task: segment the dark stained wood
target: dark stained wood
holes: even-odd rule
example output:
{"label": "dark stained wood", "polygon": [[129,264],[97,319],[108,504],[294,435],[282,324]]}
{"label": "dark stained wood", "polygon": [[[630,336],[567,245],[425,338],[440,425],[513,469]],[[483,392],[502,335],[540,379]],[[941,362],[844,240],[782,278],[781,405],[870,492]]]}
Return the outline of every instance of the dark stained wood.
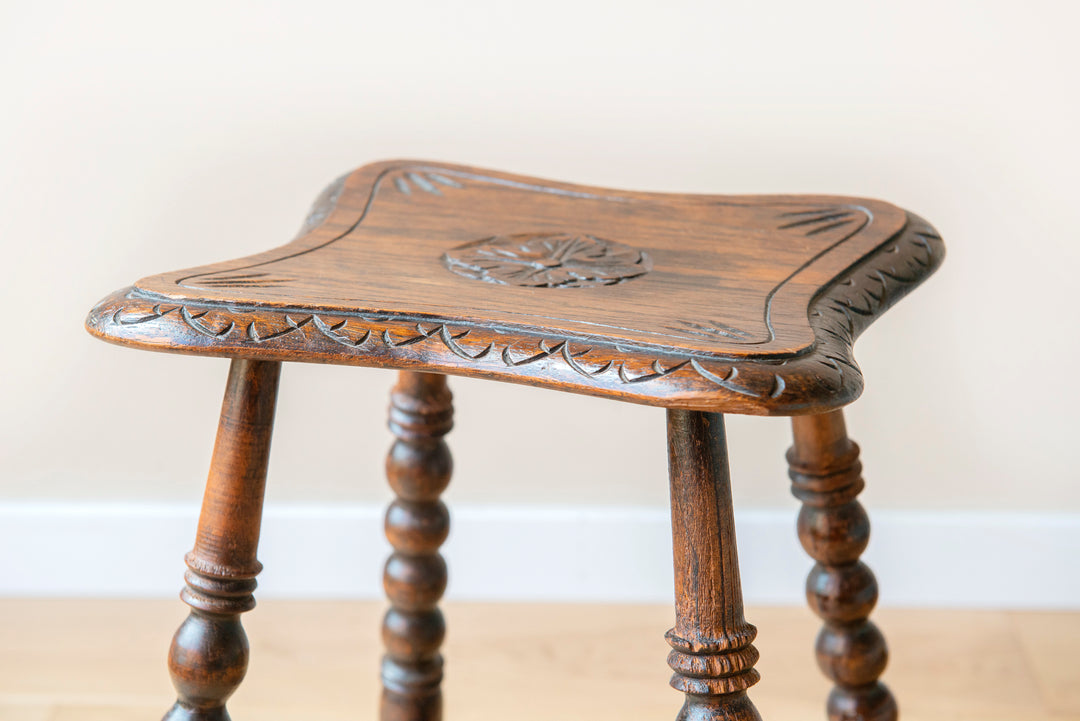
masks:
{"label": "dark stained wood", "polygon": [[165,717],[166,721],[228,721],[225,702],[244,678],[248,661],[248,641],[238,616],[254,607],[255,579],[262,567],[256,556],[280,367],[279,363],[237,359],[231,365],[194,548],[186,557],[187,571],[181,597],[192,611],[176,633],[169,652],[169,671],[179,699]]}
{"label": "dark stained wood", "polygon": [[152,276],[106,298],[91,311],[86,327],[101,338],[142,348],[233,357],[378,366],[486,377],[669,407],[757,414],[803,414],[838,408],[859,395],[863,381],[850,349],[858,333],[934,270],[944,257],[941,239],[925,221],[881,201],[842,197],[663,195],[576,186],[463,167],[411,161],[391,161],[362,167],[326,189],[295,241],[265,253],[215,265]]}
{"label": "dark stained wood", "polygon": [[677,718],[681,721],[760,721],[760,716],[745,691],[760,679],[753,667],[759,655],[752,644],[757,632],[744,618],[723,418],[721,414],[671,409],[667,413],[676,603],[676,624],[666,635],[672,649],[667,660],[674,673],[670,685],[686,694],[686,701]]}
{"label": "dark stained wood", "polygon": [[396,437],[385,466],[396,497],[386,513],[386,534],[394,549],[384,569],[384,587],[392,605],[384,618],[381,721],[441,721],[444,621],[438,606],[448,574],[439,550],[449,531],[449,513],[439,497],[451,478],[452,460],[444,439],[454,414],[444,374],[468,375],[667,407],[677,622],[667,635],[673,686],[686,695],[679,719],[686,721],[761,721],[746,692],[758,679],[755,628],[744,620],[722,412],[793,416],[795,443],[788,456],[794,493],[802,502],[798,536],[816,563],[806,583],[809,605],[825,622],[816,646],[819,665],[835,685],[826,707],[832,721],[896,721],[896,702],[878,679],[888,661],[885,640],[868,617],[877,599],[877,581],[859,558],[869,539],[869,521],[856,497],[863,486],[857,446],[847,438],[840,408],[858,397],[864,383],[851,349],[860,332],[939,267],[945,253],[941,239],[924,220],[884,202],[847,197],[662,195],[576,186],[464,167],[413,161],[391,161],[361,167],[325,189],[293,242],[259,255],[146,278],[107,297],[91,310],[85,325],[98,338],[143,349],[231,357],[232,363],[198,534],[182,597],[193,609],[173,640],[169,666],[179,697],[167,721],[226,721],[225,701],[244,677],[249,647],[238,617],[254,605],[256,552],[280,361],[301,361],[401,369],[391,400],[390,426]]}
{"label": "dark stained wood", "polygon": [[815,643],[818,663],[824,673],[836,684],[827,701],[830,721],[895,721],[899,712],[892,694],[878,679],[887,665],[888,653],[884,636],[868,617],[879,595],[875,575],[859,558],[869,542],[870,526],[866,512],[856,498],[863,486],[858,446],[848,438],[842,410],[825,414],[793,418],[794,446],[787,452],[793,493],[803,503],[798,520],[799,539],[806,550],[817,562],[807,578],[806,591],[809,606],[826,622]]}
{"label": "dark stained wood", "polygon": [[402,371],[391,395],[390,427],[397,438],[388,455],[386,466],[388,480],[397,497],[386,512],[385,530],[394,550],[384,569],[384,588],[392,605],[383,620],[383,638],[386,649],[382,664],[383,690],[380,711],[381,721],[439,721],[442,717],[441,682],[444,662],[439,650],[445,634],[444,617],[436,605],[447,585],[447,567],[438,550],[449,533],[449,511],[439,497],[448,484],[452,473],[452,458],[443,437],[454,423],[451,396],[444,375]]}

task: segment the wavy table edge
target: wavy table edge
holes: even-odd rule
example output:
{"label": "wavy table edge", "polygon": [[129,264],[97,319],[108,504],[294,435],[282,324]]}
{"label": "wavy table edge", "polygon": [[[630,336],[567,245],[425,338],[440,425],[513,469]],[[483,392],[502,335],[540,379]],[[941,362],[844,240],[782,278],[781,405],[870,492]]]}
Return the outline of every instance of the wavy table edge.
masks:
{"label": "wavy table edge", "polygon": [[237,307],[218,303],[180,302],[125,288],[107,296],[90,311],[85,326],[91,334],[106,341],[148,350],[224,357],[337,364],[415,370],[494,379],[657,406],[756,415],[795,415],[822,412],[850,404],[863,390],[863,376],[853,356],[854,341],[862,331],[939,267],[946,253],[940,235],[924,220],[910,213],[905,228],[823,288],[807,309],[816,340],[809,353],[781,360],[702,357],[672,349],[667,352],[592,338],[565,337],[509,326],[490,327],[452,318],[380,315],[259,307]]}

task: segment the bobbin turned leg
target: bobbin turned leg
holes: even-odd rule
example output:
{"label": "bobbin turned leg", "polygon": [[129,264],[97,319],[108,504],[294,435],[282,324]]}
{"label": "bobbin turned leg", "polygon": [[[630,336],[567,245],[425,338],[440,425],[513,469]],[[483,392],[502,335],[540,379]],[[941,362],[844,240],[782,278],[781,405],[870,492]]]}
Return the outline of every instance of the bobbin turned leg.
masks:
{"label": "bobbin turned leg", "polygon": [[254,607],[255,577],[262,568],[256,557],[280,363],[236,359],[232,360],[194,548],[186,557],[188,569],[181,598],[192,610],[175,635],[169,653],[169,671],[179,699],[164,717],[165,721],[229,721],[225,703],[242,681],[248,664],[248,642],[238,616]]}
{"label": "bobbin turned leg", "polygon": [[752,644],[757,632],[744,618],[734,527],[727,450],[722,414],[670,409],[667,414],[676,601],[676,625],[666,635],[672,649],[667,660],[674,673],[670,684],[687,695],[677,719],[683,721],[762,721],[745,691],[760,679],[753,667],[759,654]]}
{"label": "bobbin turned leg", "polygon": [[807,578],[806,591],[809,606],[826,622],[816,639],[816,657],[822,670],[836,685],[828,697],[827,710],[831,721],[894,721],[898,715],[897,705],[889,689],[877,680],[887,664],[887,647],[881,631],[867,619],[879,595],[874,573],[858,559],[869,541],[870,527],[866,512],[856,498],[863,486],[858,446],[847,437],[842,410],[824,414],[793,418],[794,446],[787,452],[793,493],[803,504],[798,520],[798,533],[804,549],[817,561]]}
{"label": "bobbin turned leg", "polygon": [[387,476],[396,497],[386,513],[385,532],[394,549],[384,568],[384,588],[392,605],[383,620],[383,638],[386,651],[382,664],[383,689],[380,712],[382,721],[438,721],[442,716],[441,684],[443,660],[439,650],[445,634],[444,618],[436,605],[447,585],[447,567],[438,550],[449,533],[449,512],[439,497],[451,478],[452,460],[443,436],[451,429],[453,412],[445,375],[402,371],[392,392],[389,426],[397,438],[387,456]]}

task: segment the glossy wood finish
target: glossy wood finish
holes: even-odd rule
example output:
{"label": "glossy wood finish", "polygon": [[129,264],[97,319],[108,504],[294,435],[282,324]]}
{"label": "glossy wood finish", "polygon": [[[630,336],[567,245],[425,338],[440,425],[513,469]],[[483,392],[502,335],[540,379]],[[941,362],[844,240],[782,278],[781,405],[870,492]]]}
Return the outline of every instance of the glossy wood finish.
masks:
{"label": "glossy wood finish", "polygon": [[444,663],[439,650],[445,634],[445,620],[437,605],[447,585],[447,565],[438,550],[449,533],[449,512],[439,497],[448,484],[452,473],[452,457],[443,438],[453,425],[451,395],[444,375],[402,371],[391,395],[390,427],[396,438],[386,462],[387,478],[396,496],[386,513],[385,532],[394,549],[384,569],[384,588],[392,606],[383,619],[383,640],[387,651],[382,662],[383,690],[380,711],[381,721],[439,721],[442,717],[441,683]]}
{"label": "glossy wood finish", "polygon": [[261,523],[263,499],[280,368],[280,363],[237,359],[231,365],[194,548],[186,557],[187,571],[181,597],[191,608],[190,614],[175,634],[169,653],[169,671],[179,699],[165,717],[165,721],[229,721],[225,703],[242,681],[248,665],[248,640],[238,617],[255,606],[256,576],[262,567],[256,556]]}
{"label": "glossy wood finish", "polygon": [[869,537],[869,522],[856,497],[862,486],[857,446],[848,439],[839,408],[857,398],[864,382],[851,350],[857,335],[937,268],[945,253],[940,237],[924,220],[884,202],[847,197],[662,195],[577,186],[464,167],[413,161],[390,161],[361,167],[327,187],[292,243],[254,256],[146,278],[101,300],[85,323],[96,337],[136,348],[234,358],[195,548],[190,555],[184,600],[193,608],[170,651],[170,669],[180,698],[168,721],[226,721],[225,703],[247,669],[247,641],[238,616],[253,606],[259,522],[280,360],[394,368],[402,371],[391,397],[390,426],[396,437],[385,466],[396,498],[387,511],[385,530],[394,550],[385,567],[384,584],[391,606],[383,621],[382,721],[441,721],[444,623],[438,606],[448,575],[439,550],[449,531],[449,513],[439,497],[451,478],[452,461],[444,439],[454,414],[444,374],[469,375],[667,407],[677,623],[668,633],[672,686],[685,693],[682,721],[761,721],[746,692],[758,679],[755,628],[744,620],[722,412],[794,416],[795,444],[788,456],[794,493],[803,503],[798,526],[801,543],[817,562],[806,584],[809,604],[826,623],[817,640],[818,663],[836,685],[827,704],[832,721],[895,721],[897,704],[878,679],[888,659],[884,638],[868,616],[878,597],[875,577],[859,559]]}
{"label": "glossy wood finish", "polygon": [[842,410],[826,414],[793,418],[794,446],[787,452],[793,493],[803,503],[798,520],[798,534],[804,548],[817,562],[807,578],[806,592],[809,605],[825,622],[815,643],[819,667],[836,685],[828,699],[827,708],[830,721],[896,721],[898,710],[892,694],[878,679],[887,664],[888,652],[883,634],[868,618],[878,598],[877,582],[872,572],[859,558],[869,542],[870,526],[866,512],[856,498],[863,486],[858,446],[848,438]]}
{"label": "glossy wood finish", "polygon": [[332,185],[322,196],[297,239],[282,247],[251,257],[146,278],[106,298],[91,311],[86,327],[106,340],[148,349],[223,356],[390,367],[485,377],[668,407],[757,414],[802,414],[840,407],[859,395],[863,379],[850,351],[856,335],[939,266],[945,252],[936,231],[917,217],[881,201],[842,197],[663,195],[577,186],[464,167],[409,161],[392,161],[362,167]]}
{"label": "glossy wood finish", "polygon": [[671,409],[667,414],[669,461],[676,600],[676,624],[666,635],[672,649],[667,660],[674,673],[670,684],[687,695],[678,717],[679,721],[762,721],[745,691],[760,679],[753,667],[759,655],[752,643],[758,631],[744,619],[732,505],[729,468],[723,418],[721,414]]}

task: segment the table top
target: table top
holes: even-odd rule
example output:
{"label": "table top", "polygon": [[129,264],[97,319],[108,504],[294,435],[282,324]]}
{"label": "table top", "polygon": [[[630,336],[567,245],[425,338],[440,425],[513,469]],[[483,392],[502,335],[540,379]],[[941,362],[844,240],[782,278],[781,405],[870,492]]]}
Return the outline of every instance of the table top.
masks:
{"label": "table top", "polygon": [[922,219],[882,201],[828,196],[722,196],[643,193],[571,185],[460,166],[417,161],[391,161],[364,166],[332,183],[320,196],[295,240],[255,256],[148,277],[103,299],[86,319],[90,332],[109,341],[149,349],[207,355],[401,368],[486,377],[655,405],[752,414],[799,414],[839,407],[858,397],[863,381],[850,349],[858,333],[937,268],[945,252],[939,235]]}

